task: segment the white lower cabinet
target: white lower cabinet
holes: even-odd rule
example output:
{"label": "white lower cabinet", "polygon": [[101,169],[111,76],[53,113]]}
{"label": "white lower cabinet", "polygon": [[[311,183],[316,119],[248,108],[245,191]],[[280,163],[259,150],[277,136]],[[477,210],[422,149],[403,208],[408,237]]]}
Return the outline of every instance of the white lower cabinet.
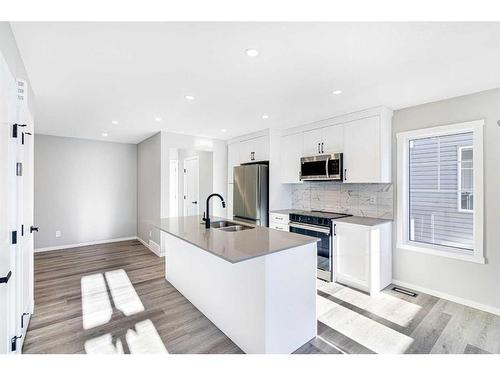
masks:
{"label": "white lower cabinet", "polygon": [[289,214],[270,212],[269,215],[269,228],[277,230],[289,232]]}
{"label": "white lower cabinet", "polygon": [[361,290],[367,292],[371,295],[377,293],[391,283],[392,279],[392,260],[391,229],[392,223],[388,222],[373,226],[369,226],[349,223],[335,222],[334,233],[334,251],[335,255],[334,262],[334,275],[335,281]]}

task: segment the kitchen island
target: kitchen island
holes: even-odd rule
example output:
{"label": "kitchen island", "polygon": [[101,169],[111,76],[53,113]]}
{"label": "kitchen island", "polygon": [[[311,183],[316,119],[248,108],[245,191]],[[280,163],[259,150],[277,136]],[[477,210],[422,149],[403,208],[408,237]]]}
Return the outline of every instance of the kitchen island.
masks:
{"label": "kitchen island", "polygon": [[162,219],[153,224],[164,233],[166,268],[166,279],[222,331],[246,353],[290,353],[316,336],[316,238],[246,224],[219,218],[212,218],[212,227],[207,230],[199,215]]}

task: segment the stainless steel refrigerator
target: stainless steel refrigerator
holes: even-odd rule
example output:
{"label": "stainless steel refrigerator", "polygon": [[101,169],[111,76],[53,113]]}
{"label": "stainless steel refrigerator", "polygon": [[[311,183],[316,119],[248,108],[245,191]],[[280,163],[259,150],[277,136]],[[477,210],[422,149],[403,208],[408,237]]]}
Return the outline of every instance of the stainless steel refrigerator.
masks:
{"label": "stainless steel refrigerator", "polygon": [[234,219],[245,221],[262,226],[268,226],[268,166],[259,164],[251,164],[234,167],[234,178],[233,213]]}

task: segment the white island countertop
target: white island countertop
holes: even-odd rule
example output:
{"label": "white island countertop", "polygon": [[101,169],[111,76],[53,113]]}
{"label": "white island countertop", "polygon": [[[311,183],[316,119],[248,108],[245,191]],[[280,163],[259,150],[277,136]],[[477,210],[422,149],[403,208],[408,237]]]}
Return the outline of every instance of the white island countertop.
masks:
{"label": "white island countertop", "polygon": [[218,221],[225,220],[252,227],[253,228],[234,232],[229,232],[216,228],[206,229],[201,216],[187,216],[183,217],[162,218],[158,221],[151,223],[157,228],[225,260],[232,263],[236,263],[304,245],[318,242],[317,238],[286,232],[276,230],[265,227],[257,226],[233,220],[216,217],[211,218],[212,224]]}

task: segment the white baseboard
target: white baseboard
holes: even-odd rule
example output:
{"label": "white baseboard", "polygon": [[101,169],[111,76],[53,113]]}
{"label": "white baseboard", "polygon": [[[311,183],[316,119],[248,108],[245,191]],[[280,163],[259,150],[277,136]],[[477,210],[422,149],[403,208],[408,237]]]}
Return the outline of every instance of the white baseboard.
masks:
{"label": "white baseboard", "polygon": [[156,241],[149,240],[149,244],[147,243],[139,237],[136,238],[146,247],[156,255],[159,257],[163,257],[165,255],[163,254],[162,254],[160,245],[155,242]]}
{"label": "white baseboard", "polygon": [[117,242],[124,241],[133,240],[137,239],[136,235],[131,237],[124,237],[105,240],[87,242],[83,243],[71,244],[56,246],[49,247],[39,248],[34,249],[35,254],[36,253],[49,251],[65,249],[81,247],[85,246],[101,244]]}
{"label": "white baseboard", "polygon": [[431,295],[470,307],[500,316],[500,309],[492,306],[486,305],[473,301],[438,291],[430,289],[413,284],[394,279],[392,281],[393,284]]}

